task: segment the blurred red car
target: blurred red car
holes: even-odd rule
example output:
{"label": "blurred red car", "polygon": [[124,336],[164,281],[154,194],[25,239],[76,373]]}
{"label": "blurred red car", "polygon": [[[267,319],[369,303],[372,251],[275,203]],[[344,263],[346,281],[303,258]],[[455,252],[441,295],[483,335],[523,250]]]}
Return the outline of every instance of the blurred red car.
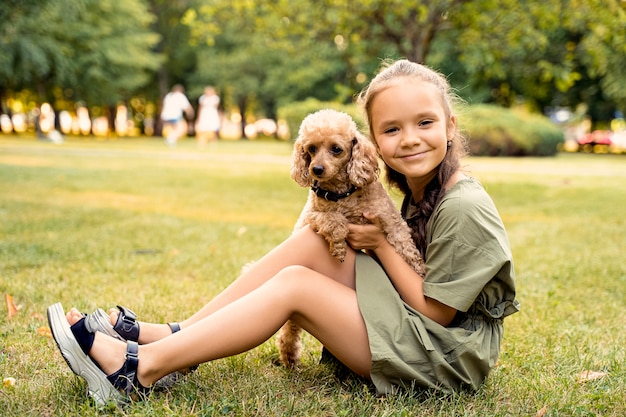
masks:
{"label": "blurred red car", "polygon": [[585,135],[578,139],[579,145],[611,145],[612,141],[611,140],[612,135],[612,131],[608,130],[596,130],[592,132]]}

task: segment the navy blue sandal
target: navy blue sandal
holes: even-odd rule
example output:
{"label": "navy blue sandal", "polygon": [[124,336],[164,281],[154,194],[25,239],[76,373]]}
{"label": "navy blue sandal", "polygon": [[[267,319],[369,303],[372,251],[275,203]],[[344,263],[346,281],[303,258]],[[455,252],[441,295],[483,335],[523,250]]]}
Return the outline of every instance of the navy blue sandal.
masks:
{"label": "navy blue sandal", "polygon": [[141,385],[137,379],[138,351],[137,342],[127,341],[126,361],[120,370],[108,376],[103,372],[98,364],[87,355],[94,341],[95,335],[88,320],[84,317],[71,327],[67,321],[65,313],[61,304],[57,303],[47,309],[48,321],[55,341],[64,359],[74,373],[86,380],[89,394],[99,406],[112,402],[119,404],[126,403],[128,399],[142,399],[149,393],[150,389]]}
{"label": "navy blue sandal", "polygon": [[[131,309],[118,305],[119,314],[115,324],[112,326],[110,322],[110,317],[103,309],[98,309],[87,317],[87,323],[96,331],[100,331],[110,336],[122,341],[138,341],[140,328],[137,320],[137,316]],[[184,376],[196,370],[198,365],[197,365],[178,371],[173,372],[163,377],[154,384],[155,388],[166,389],[171,387]],[[179,323],[167,323],[173,334],[181,330]]]}

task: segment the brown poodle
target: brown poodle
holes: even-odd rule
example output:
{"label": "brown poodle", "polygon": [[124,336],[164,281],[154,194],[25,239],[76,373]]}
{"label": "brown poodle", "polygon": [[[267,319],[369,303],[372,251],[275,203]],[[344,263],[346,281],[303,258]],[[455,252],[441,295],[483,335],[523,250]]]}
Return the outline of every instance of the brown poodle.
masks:
{"label": "brown poodle", "polygon": [[[424,277],[425,272],[423,260],[412,239],[410,229],[379,180],[378,157],[374,145],[361,134],[352,118],[348,114],[328,109],[309,114],[302,122],[294,149],[291,176],[301,187],[311,187],[307,202],[296,225],[296,229],[308,225],[328,241],[332,256],[343,262],[347,249],[346,237],[348,233],[348,223],[365,224],[364,211],[378,217],[389,242],[414,270]],[[289,320],[281,329],[277,340],[282,362],[288,367],[294,367],[299,362],[301,346],[300,335],[301,329]]]}

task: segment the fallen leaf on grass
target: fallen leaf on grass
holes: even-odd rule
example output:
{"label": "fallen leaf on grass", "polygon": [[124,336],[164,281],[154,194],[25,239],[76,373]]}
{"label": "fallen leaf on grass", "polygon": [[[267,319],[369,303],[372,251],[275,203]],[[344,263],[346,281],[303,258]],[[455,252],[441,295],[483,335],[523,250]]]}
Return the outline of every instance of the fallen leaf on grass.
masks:
{"label": "fallen leaf on grass", "polygon": [[546,415],[547,411],[547,405],[545,405],[536,413],[536,417],[542,417]]}
{"label": "fallen leaf on grass", "polygon": [[606,376],[608,374],[605,372],[601,372],[589,370],[585,371],[584,371],[577,375],[577,379],[578,383],[584,383],[586,382],[600,379]]}
{"label": "fallen leaf on grass", "polygon": [[44,326],[38,328],[37,333],[41,336],[52,338],[51,328]]}
{"label": "fallen leaf on grass", "polygon": [[5,301],[7,308],[8,319],[10,319],[15,315],[17,314],[19,309],[15,305],[12,296],[6,293],[5,294]]}
{"label": "fallen leaf on grass", "polygon": [[15,386],[16,382],[16,379],[12,377],[7,377],[3,379],[3,386],[7,387],[11,387]]}

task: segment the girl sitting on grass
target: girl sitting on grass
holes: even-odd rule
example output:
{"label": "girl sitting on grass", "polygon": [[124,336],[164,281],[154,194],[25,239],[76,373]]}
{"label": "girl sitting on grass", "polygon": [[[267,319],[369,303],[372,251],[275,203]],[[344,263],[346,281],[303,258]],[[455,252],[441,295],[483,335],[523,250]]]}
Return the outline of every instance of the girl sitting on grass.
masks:
{"label": "girl sitting on grass", "polygon": [[[415,243],[425,256],[426,277],[418,276],[391,247],[380,230],[378,219],[364,213],[371,225],[351,225],[348,239],[351,249],[342,264],[331,256],[325,240],[307,227],[297,231],[246,271],[225,290],[189,318],[176,324],[137,323],[129,309],[111,313],[110,322],[93,314],[85,316],[74,308],[66,313],[58,303],[48,309],[49,322],[57,344],[74,373],[86,378],[91,395],[101,403],[144,391],[166,375],[203,363],[250,350],[268,340],[289,319],[317,338],[330,353],[353,372],[372,381],[378,394],[388,394],[404,387],[425,387],[448,392],[480,386],[496,363],[503,334],[503,318],[518,311],[511,252],[504,226],[492,201],[479,182],[460,171],[460,161],[465,149],[452,108],[452,96],[448,82],[437,71],[402,59],[384,68],[358,97],[366,116],[371,136],[386,167],[388,181],[405,194],[401,212],[413,230]],[[114,323],[119,331],[111,332]]]}

